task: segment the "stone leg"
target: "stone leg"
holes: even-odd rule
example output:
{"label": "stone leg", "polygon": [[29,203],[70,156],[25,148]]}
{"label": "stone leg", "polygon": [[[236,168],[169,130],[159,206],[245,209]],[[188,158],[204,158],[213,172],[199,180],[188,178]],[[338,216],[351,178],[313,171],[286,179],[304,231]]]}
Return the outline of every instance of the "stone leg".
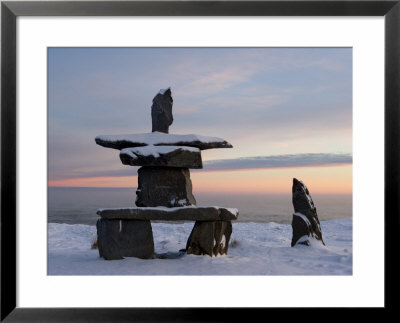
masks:
{"label": "stone leg", "polygon": [[219,254],[227,254],[229,243],[230,237],[232,233],[232,225],[230,221],[216,221],[216,223],[214,233],[214,238],[216,242],[216,243],[213,249],[213,253],[215,256]]}
{"label": "stone leg", "polygon": [[96,224],[97,230],[98,244],[98,248],[100,257],[102,257],[107,260],[119,259],[123,259],[122,255],[119,249],[118,237],[119,233],[119,221],[114,220],[98,219]]}
{"label": "stone leg", "polygon": [[229,241],[232,231],[232,226],[231,221],[196,221],[191,233],[188,239],[186,247],[186,251],[188,254],[203,255],[216,256],[219,254],[226,254],[228,249]]}
{"label": "stone leg", "polygon": [[100,218],[97,222],[98,247],[100,256],[107,260],[123,259],[125,257],[135,257],[145,259],[149,259],[153,257],[154,251],[154,244],[151,224],[149,220],[111,220]]}

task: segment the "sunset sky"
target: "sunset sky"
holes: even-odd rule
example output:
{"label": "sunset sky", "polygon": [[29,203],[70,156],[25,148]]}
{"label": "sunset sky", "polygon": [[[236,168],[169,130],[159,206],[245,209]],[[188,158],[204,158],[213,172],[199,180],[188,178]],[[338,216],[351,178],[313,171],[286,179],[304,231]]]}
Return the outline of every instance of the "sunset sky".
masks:
{"label": "sunset sky", "polygon": [[293,177],[303,180],[312,193],[352,193],[352,48],[48,48],[48,176],[49,186],[118,187],[137,187],[137,168],[121,164],[118,151],[96,145],[94,138],[98,135],[143,133],[151,131],[151,109],[152,99],[160,89],[172,88],[174,122],[168,131],[172,134],[196,134],[223,138],[234,146],[230,149],[202,150],[204,169],[190,171],[194,192],[263,193],[290,193]]}

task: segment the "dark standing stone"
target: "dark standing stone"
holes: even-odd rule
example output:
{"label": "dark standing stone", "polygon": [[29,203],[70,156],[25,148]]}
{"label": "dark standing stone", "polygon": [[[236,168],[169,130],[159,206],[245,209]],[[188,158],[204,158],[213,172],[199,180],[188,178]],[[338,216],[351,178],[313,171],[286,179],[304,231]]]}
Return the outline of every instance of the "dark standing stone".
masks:
{"label": "dark standing stone", "polygon": [[293,177],[292,196],[292,200],[294,208],[294,211],[292,223],[293,235],[291,245],[292,247],[298,243],[306,245],[309,245],[309,241],[307,237],[313,237],[325,244],[322,238],[322,234],[319,220],[317,214],[317,212],[309,192],[304,183]]}
{"label": "dark standing stone", "polygon": [[186,247],[186,251],[188,254],[203,255],[216,256],[219,254],[227,254],[229,243],[230,238],[232,231],[232,225],[230,221],[196,221],[191,233],[188,239]]}
{"label": "dark standing stone", "polygon": [[[306,221],[301,217],[294,214],[293,216],[292,223],[292,229],[293,233],[291,245],[292,247],[297,244],[310,245],[308,238],[310,235],[311,229],[309,223],[311,222]],[[299,241],[300,238],[304,239]],[[306,239],[303,238],[307,237]]]}
{"label": "dark standing stone", "polygon": [[136,205],[140,207],[154,207],[158,206],[177,207],[191,205],[195,205],[196,201],[192,193],[192,183],[190,179],[190,174],[187,168],[154,167],[142,167],[138,169],[138,185],[136,201]]}
{"label": "dark standing stone", "polygon": [[172,109],[173,101],[170,88],[166,90],[162,90],[154,97],[151,109],[152,125],[152,132],[158,131],[159,132],[168,133],[169,127],[173,121]]}
{"label": "dark standing stone", "polygon": [[107,260],[113,260],[122,259],[125,257],[135,257],[145,259],[149,259],[153,257],[154,251],[154,244],[152,230],[150,221],[144,220],[110,220],[102,218],[98,220],[96,225],[97,229],[99,255]]}

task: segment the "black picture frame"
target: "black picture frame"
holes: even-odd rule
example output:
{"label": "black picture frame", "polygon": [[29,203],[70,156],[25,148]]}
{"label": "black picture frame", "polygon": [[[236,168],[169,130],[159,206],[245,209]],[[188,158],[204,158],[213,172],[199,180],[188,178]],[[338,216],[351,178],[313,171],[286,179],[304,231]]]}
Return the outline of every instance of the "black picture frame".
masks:
{"label": "black picture frame", "polygon": [[[395,310],[397,297],[389,291],[399,285],[399,280],[394,263],[398,254],[396,247],[400,224],[399,217],[400,196],[399,191],[399,171],[400,151],[399,147],[400,73],[400,0],[358,1],[334,1],[330,0],[300,1],[284,1],[263,0],[259,1],[41,1],[1,1],[1,8],[1,287],[1,321],[10,322],[84,322],[88,321],[105,322],[151,321],[156,322],[177,321],[235,321],[239,318],[238,311],[260,311],[264,309],[222,308],[82,308],[16,308],[17,293],[16,278],[16,188],[16,137],[17,133],[16,122],[16,19],[20,16],[384,16],[385,22],[385,192],[385,306],[383,310]],[[285,313],[286,309],[270,309]]]}

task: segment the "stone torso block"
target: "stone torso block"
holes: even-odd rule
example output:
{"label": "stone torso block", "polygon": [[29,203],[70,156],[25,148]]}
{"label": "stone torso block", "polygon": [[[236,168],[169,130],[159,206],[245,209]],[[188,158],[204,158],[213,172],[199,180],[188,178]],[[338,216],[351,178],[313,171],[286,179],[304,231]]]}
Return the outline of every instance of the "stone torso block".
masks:
{"label": "stone torso block", "polygon": [[157,206],[176,207],[190,205],[195,205],[196,201],[192,193],[192,183],[190,179],[190,174],[188,168],[156,167],[141,167],[138,171],[138,187],[137,192],[136,205],[142,207],[153,207]]}

